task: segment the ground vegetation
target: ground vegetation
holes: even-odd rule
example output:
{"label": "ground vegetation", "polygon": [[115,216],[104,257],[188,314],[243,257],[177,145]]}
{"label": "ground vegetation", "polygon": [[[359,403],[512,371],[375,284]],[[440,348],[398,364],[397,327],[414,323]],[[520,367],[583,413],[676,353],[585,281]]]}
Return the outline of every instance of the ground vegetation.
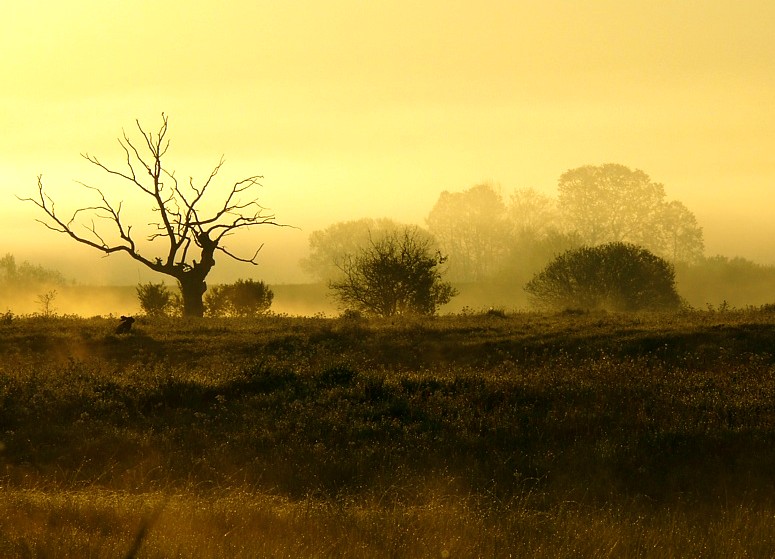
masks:
{"label": "ground vegetation", "polygon": [[764,308],[673,313],[470,313],[434,318],[391,319],[266,317],[259,319],[138,319],[129,334],[115,335],[116,319],[14,317],[0,323],[0,556],[117,557],[136,549],[138,557],[553,557],[770,557],[775,550],[775,448],[775,314]]}

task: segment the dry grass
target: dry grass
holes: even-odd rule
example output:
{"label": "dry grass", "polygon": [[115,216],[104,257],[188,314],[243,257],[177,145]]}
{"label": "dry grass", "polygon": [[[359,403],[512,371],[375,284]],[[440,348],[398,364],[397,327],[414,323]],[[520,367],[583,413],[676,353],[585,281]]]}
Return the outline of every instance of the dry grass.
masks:
{"label": "dry grass", "polygon": [[0,508],[0,550],[4,557],[111,558],[127,556],[139,531],[146,528],[137,557],[257,558],[484,557],[632,557],[697,558],[771,557],[775,546],[773,507],[759,504],[709,507],[681,503],[668,508],[655,508],[649,503],[636,502],[595,507],[574,501],[564,501],[550,504],[533,502],[529,496],[496,506],[479,498],[441,493],[424,495],[418,503],[385,505],[369,500],[349,499],[331,500],[312,497],[297,499],[237,490],[204,496],[187,493],[129,493],[87,489],[78,491],[3,490]]}
{"label": "dry grass", "polygon": [[404,322],[272,317],[256,321],[139,322],[133,336],[114,336],[112,322],[99,319],[14,319],[0,327],[0,557],[663,557],[772,557],[775,553],[775,361],[775,319],[765,311],[744,312],[681,315],[471,315]]}

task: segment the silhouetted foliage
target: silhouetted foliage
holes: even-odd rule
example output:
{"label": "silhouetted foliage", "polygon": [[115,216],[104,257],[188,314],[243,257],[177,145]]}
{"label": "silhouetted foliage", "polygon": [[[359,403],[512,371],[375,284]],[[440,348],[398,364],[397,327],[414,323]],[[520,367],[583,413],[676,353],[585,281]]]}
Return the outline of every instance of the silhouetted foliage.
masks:
{"label": "silhouetted foliage", "polygon": [[[125,132],[119,141],[124,153],[124,167],[120,169],[109,167],[93,156],[84,153],[85,159],[111,176],[125,181],[132,191],[151,201],[151,210],[159,217],[146,237],[151,242],[161,239],[167,245],[160,257],[148,257],[143,255],[137,243],[137,230],[126,224],[121,215],[123,201],[111,202],[103,189],[83,184],[85,188],[95,194],[96,202],[92,205],[76,209],[68,219],[56,212],[54,202],[44,191],[42,177],[38,176],[38,195],[34,198],[22,198],[37,206],[46,216],[45,226],[108,255],[123,252],[152,270],[175,278],[180,286],[183,315],[202,316],[204,311],[203,296],[206,290],[205,280],[215,263],[216,250],[238,261],[255,264],[258,250],[249,258],[238,257],[221,244],[224,238],[238,230],[264,224],[278,225],[251,194],[251,189],[260,186],[258,174],[235,182],[226,191],[221,203],[209,206],[215,210],[205,216],[202,206],[213,203],[208,197],[213,183],[224,162],[223,157],[199,186],[190,178],[187,184],[180,184],[173,171],[167,170],[162,161],[169,148],[167,115],[162,114],[162,124],[156,134],[144,130],[138,120],[139,142],[130,140]],[[106,231],[95,224],[112,222],[113,231]]]}
{"label": "silhouetted foliage", "polygon": [[627,242],[642,246],[672,261],[692,261],[702,256],[703,250],[702,231],[692,213],[680,202],[666,202],[664,186],[651,180],[647,174],[640,170],[632,170],[620,164],[607,164],[598,166],[585,166],[567,171],[560,177],[558,185],[559,194],[558,207],[567,228],[578,232],[585,244],[594,245],[610,242]]}
{"label": "silhouetted foliage", "polygon": [[205,296],[205,303],[208,316],[216,316],[255,317],[266,313],[271,306],[274,296],[273,292],[263,281],[245,280],[239,279],[234,284],[226,285],[219,285],[211,288]]}
{"label": "silhouetted foliage", "polygon": [[145,284],[138,284],[136,288],[138,298],[141,308],[146,315],[153,317],[169,316],[174,308],[174,296],[163,282],[159,283],[149,282]]}
{"label": "silhouetted foliage", "polygon": [[328,284],[343,305],[368,314],[385,317],[397,315],[434,315],[439,306],[450,301],[457,292],[450,284],[442,280],[442,272],[437,268],[447,260],[439,251],[433,252],[428,239],[420,235],[416,229],[405,228],[401,233],[390,233],[371,243],[369,247],[359,250],[356,254],[348,255],[341,267],[345,279]]}
{"label": "silhouetted foliage", "polygon": [[617,242],[594,247],[583,247],[567,251],[558,257],[528,283],[525,288],[534,304],[539,307],[555,309],[574,308],[588,310],[635,311],[642,310],[673,310],[679,308],[680,300],[675,288],[675,276],[673,265],[645,249],[631,244]]}

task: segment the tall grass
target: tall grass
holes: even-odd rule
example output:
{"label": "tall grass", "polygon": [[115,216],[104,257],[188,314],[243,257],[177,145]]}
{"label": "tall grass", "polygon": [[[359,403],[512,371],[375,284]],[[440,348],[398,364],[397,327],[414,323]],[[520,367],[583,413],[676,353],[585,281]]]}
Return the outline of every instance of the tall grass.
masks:
{"label": "tall grass", "polygon": [[114,322],[103,319],[13,319],[0,327],[0,557],[122,557],[137,547],[136,557],[757,557],[774,552],[775,436],[775,319],[764,310],[675,315],[481,314],[406,321],[271,317],[253,320],[138,321],[132,335],[113,335]]}

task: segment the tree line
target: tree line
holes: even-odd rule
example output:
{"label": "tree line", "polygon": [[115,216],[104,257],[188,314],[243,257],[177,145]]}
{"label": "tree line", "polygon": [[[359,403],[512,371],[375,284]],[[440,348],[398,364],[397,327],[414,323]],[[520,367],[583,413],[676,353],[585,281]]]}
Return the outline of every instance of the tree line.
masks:
{"label": "tree line", "polygon": [[[604,307],[622,309],[675,307],[680,302],[675,290],[675,264],[691,265],[703,259],[704,246],[702,230],[693,214],[680,202],[667,199],[664,185],[653,181],[647,174],[615,163],[572,169],[560,175],[556,199],[531,188],[515,190],[506,200],[499,188],[487,182],[460,192],[443,191],[425,219],[425,227],[410,226],[387,219],[366,219],[337,223],[311,234],[309,255],[301,261],[302,267],[318,281],[327,282],[345,306],[354,304],[364,310],[369,308],[344,291],[367,285],[360,270],[354,274],[353,257],[376,261],[375,248],[386,239],[395,244],[410,230],[413,239],[421,239],[427,254],[436,253],[437,291],[448,282],[444,297],[427,297],[437,306],[446,303],[457,291],[450,286],[470,284],[509,285],[528,294],[534,306],[563,306]],[[382,288],[395,290],[397,282],[384,280]]]}
{"label": "tree line", "polygon": [[[506,200],[498,187],[488,183],[477,185],[461,192],[443,191],[425,219],[425,228],[417,231],[446,256],[446,278],[455,283],[527,280],[554,257],[569,249],[615,242],[630,243],[644,248],[674,264],[696,262],[703,257],[704,247],[702,231],[694,215],[681,202],[668,200],[663,185],[654,182],[644,172],[616,164],[587,166],[567,171],[558,180],[558,196],[554,198],[530,188],[514,190]],[[369,238],[407,227],[388,219],[362,219],[334,224],[311,234],[309,255],[301,261],[302,268],[319,281],[326,282],[337,277],[343,255],[350,254],[368,245]]]}
{"label": "tree line", "polygon": [[[564,285],[577,287],[581,277],[609,288],[600,300],[611,302],[626,296],[625,284],[630,291],[648,283],[672,292],[642,300],[674,302],[675,267],[684,269],[704,260],[703,232],[692,212],[683,203],[666,198],[665,188],[642,171],[614,163],[568,170],[559,177],[556,198],[531,189],[517,189],[506,200],[498,187],[484,183],[460,192],[443,191],[425,219],[425,227],[409,226],[386,219],[364,219],[334,224],[310,235],[310,252],[300,265],[317,280],[328,283],[343,307],[383,315],[415,313],[431,314],[457,294],[457,284],[508,284],[526,290],[538,304],[548,301],[546,294]],[[124,132],[119,140],[123,153],[123,166],[111,166],[86,153],[84,159],[127,187],[127,194],[145,199],[156,217],[143,237],[121,215],[124,199],[110,196],[107,188],[81,184],[96,199],[92,205],[74,209],[69,217],[62,215],[38,176],[38,195],[21,199],[37,206],[44,214],[43,225],[105,254],[123,253],[154,271],[175,278],[181,293],[175,303],[183,315],[262,313],[271,305],[271,292],[264,284],[238,284],[207,290],[206,280],[218,254],[256,265],[257,250],[252,256],[239,256],[229,250],[224,241],[234,233],[260,225],[282,226],[259,202],[253,191],[260,186],[260,175],[250,175],[215,192],[223,157],[203,181],[179,181],[174,171],[166,167],[168,118],[162,113],[162,123],[155,135],[137,123],[138,141]],[[166,304],[164,284],[138,286],[138,296]],[[8,260],[1,265],[7,279],[20,272]]]}

